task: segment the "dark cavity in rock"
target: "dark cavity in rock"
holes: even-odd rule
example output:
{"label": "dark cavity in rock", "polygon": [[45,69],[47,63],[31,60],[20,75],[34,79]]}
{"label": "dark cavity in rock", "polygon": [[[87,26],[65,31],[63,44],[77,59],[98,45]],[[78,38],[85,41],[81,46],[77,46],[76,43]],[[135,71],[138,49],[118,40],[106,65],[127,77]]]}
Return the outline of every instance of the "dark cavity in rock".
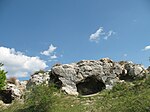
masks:
{"label": "dark cavity in rock", "polygon": [[103,90],[104,88],[105,90],[105,85],[101,80],[100,82],[97,78],[96,80],[96,77],[92,76],[91,77],[87,77],[86,79],[81,82],[77,84],[76,83],[77,90],[80,95],[88,95],[97,93]]}
{"label": "dark cavity in rock", "polygon": [[12,91],[10,90],[0,90],[0,98],[4,103],[8,104],[12,103],[13,98],[12,98],[11,94],[12,96]]}
{"label": "dark cavity in rock", "polygon": [[62,82],[61,82],[56,74],[51,74],[50,77],[50,84],[54,84],[58,89],[62,88]]}

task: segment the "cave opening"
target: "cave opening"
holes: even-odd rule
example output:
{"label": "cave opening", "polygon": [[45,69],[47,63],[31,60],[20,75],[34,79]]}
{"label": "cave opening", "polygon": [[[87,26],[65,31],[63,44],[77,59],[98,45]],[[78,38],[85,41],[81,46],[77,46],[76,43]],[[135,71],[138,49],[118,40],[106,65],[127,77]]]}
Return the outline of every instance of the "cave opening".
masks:
{"label": "cave opening", "polygon": [[15,99],[12,98],[12,91],[10,90],[0,90],[0,100],[2,100],[5,104],[9,104],[13,102],[11,101]]}
{"label": "cave opening", "polygon": [[62,82],[59,80],[58,75],[54,74],[51,74],[50,77],[50,84],[54,84],[56,88],[60,89],[61,87],[62,89]]}
{"label": "cave opening", "polygon": [[86,79],[81,82],[77,84],[76,83],[77,90],[80,95],[89,95],[97,93],[103,90],[104,88],[105,90],[105,85],[102,81],[98,80],[95,76],[90,76],[92,77],[87,77]]}
{"label": "cave opening", "polygon": [[122,74],[119,75],[119,79],[122,80],[129,82],[131,82],[135,79],[134,78],[133,76],[129,74],[129,72],[126,73],[124,69],[122,73]]}

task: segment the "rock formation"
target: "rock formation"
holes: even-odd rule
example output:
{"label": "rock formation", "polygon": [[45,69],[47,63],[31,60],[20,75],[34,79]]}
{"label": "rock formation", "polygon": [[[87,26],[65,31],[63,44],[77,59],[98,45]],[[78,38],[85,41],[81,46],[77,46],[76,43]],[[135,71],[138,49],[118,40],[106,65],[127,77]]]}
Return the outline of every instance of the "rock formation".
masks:
{"label": "rock formation", "polygon": [[5,103],[11,103],[13,99],[22,99],[22,97],[26,89],[26,88],[30,88],[36,85],[43,84],[49,84],[54,83],[56,87],[57,87],[68,94],[73,95],[88,95],[97,93],[104,89],[110,89],[118,82],[130,81],[131,82],[138,79],[142,79],[146,77],[149,72],[150,74],[150,66],[146,71],[143,66],[139,64],[135,64],[131,62],[125,61],[115,62],[108,58],[102,58],[104,59],[96,60],[83,60],[76,63],[66,64],[57,64],[52,67],[51,70],[45,72],[43,71],[39,71],[33,74],[29,80],[30,81],[21,81],[17,80],[13,83],[9,81],[7,83],[6,90],[2,91],[0,91],[0,100],[1,100]]}
{"label": "rock formation", "polygon": [[77,94],[86,95],[93,94],[98,92],[104,89],[110,89],[114,86],[116,82],[128,81],[132,81],[137,79],[141,79],[145,77],[146,77],[147,72],[142,65],[138,64],[135,64],[132,62],[125,61],[115,62],[108,58],[102,58],[104,59],[96,60],[83,60],[79,62],[75,63],[67,64],[57,64],[52,67],[50,71],[39,73],[41,72],[38,72],[32,75],[26,87],[30,87],[34,85],[38,85],[44,83],[44,84],[53,83],[59,88],[67,93],[71,95],[79,95]]}
{"label": "rock formation", "polygon": [[69,94],[72,95],[76,95],[80,94],[83,95],[87,95],[99,92],[100,91],[103,89],[111,89],[117,81],[118,82],[119,82],[123,80],[128,81],[132,81],[138,79],[140,79],[146,77],[146,71],[142,65],[136,64],[131,63],[133,62],[122,61],[118,62],[114,62],[108,58],[104,58],[100,60],[83,60],[77,63],[68,64],[56,65],[51,68],[50,79],[53,82],[64,91]]}
{"label": "rock formation", "polygon": [[99,92],[104,89],[110,89],[118,82],[129,81],[133,81],[137,79],[141,79],[146,77],[147,72],[150,71],[150,69],[145,70],[143,66],[139,64],[134,64],[130,62],[125,61],[115,62],[108,58],[102,58],[104,59],[96,60],[83,60],[76,63],[66,64],[57,64],[52,67],[51,70],[47,71],[46,72],[42,71],[37,72],[32,75],[29,81],[22,81],[16,80],[15,84],[8,81],[6,88],[6,91],[0,92],[1,93],[8,93],[10,94],[6,96],[10,96],[12,97],[7,98],[4,94],[0,94],[0,98],[6,102],[10,102],[14,99],[21,99],[23,95],[26,88],[30,88],[36,85],[43,84],[49,84],[53,83],[59,88],[63,91],[64,91],[68,94],[73,95],[79,95],[77,94],[84,95],[88,95],[93,94]]}
{"label": "rock formation", "polygon": [[5,90],[0,90],[0,100],[4,101],[3,102],[3,103],[8,104],[12,103],[12,100],[16,99],[20,99],[18,100],[22,99],[23,96],[25,92],[26,88],[27,81],[23,81],[15,80],[15,82],[13,83],[9,81],[8,80],[5,88]]}
{"label": "rock formation", "polygon": [[42,72],[39,72],[32,74],[30,78],[30,79],[27,84],[27,88],[30,88],[32,86],[41,84],[45,83],[43,84],[48,84],[50,79],[50,77],[49,72],[44,72],[40,73]]}

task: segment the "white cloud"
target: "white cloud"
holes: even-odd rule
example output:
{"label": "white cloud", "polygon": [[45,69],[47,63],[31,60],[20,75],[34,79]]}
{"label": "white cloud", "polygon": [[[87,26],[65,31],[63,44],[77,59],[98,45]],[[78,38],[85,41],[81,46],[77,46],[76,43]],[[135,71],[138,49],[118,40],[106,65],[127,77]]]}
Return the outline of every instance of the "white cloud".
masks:
{"label": "white cloud", "polygon": [[42,55],[49,56],[58,48],[56,47],[51,44],[49,47],[49,49],[42,52],[41,53]]}
{"label": "white cloud", "polygon": [[8,72],[7,76],[10,77],[10,76],[21,77],[27,77],[32,73],[36,71],[41,69],[45,69],[47,66],[45,61],[40,59],[39,57],[30,57],[25,55],[21,52],[15,51],[15,49],[13,48],[0,47],[0,62],[4,64],[4,67],[3,67],[7,72],[8,70]]}
{"label": "white cloud", "polygon": [[103,27],[100,27],[96,32],[90,35],[90,39],[88,40],[93,41],[95,41],[97,44],[98,40],[99,42],[100,36],[105,34],[103,31]]}
{"label": "white cloud", "polygon": [[50,55],[50,59],[56,59],[57,57],[55,54],[51,56]]}
{"label": "white cloud", "polygon": [[106,40],[113,35],[117,34],[112,30],[111,30],[107,32],[106,33],[103,29],[103,27],[100,27],[95,33],[91,34],[89,40],[91,41],[95,41],[97,44],[99,42],[100,38],[102,38]]}
{"label": "white cloud", "polygon": [[110,30],[104,38],[106,40],[111,36],[116,34],[114,31]]}
{"label": "white cloud", "polygon": [[145,51],[150,50],[150,45],[148,46],[147,46],[143,49],[141,50]]}

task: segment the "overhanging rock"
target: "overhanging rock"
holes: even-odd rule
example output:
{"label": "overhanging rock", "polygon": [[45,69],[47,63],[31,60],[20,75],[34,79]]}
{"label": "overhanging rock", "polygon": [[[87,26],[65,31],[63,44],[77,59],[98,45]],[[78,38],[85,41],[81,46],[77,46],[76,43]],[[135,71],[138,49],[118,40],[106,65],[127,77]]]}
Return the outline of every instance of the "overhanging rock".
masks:
{"label": "overhanging rock", "polygon": [[137,78],[141,78],[145,77],[145,72],[144,68],[140,65],[134,64],[130,62],[123,61],[119,62],[114,62],[108,58],[104,58],[100,60],[83,60],[77,63],[67,64],[62,64],[56,65],[51,68],[51,76],[56,77],[55,78],[55,80],[51,77],[50,80],[53,80],[54,83],[59,82],[59,87],[67,93],[71,95],[76,95],[80,94],[83,95],[87,95],[91,94],[96,93],[106,88],[107,89],[111,89],[115,83],[120,81],[121,80],[125,80],[126,82],[126,78],[127,76],[127,80],[131,78],[133,80]]}

